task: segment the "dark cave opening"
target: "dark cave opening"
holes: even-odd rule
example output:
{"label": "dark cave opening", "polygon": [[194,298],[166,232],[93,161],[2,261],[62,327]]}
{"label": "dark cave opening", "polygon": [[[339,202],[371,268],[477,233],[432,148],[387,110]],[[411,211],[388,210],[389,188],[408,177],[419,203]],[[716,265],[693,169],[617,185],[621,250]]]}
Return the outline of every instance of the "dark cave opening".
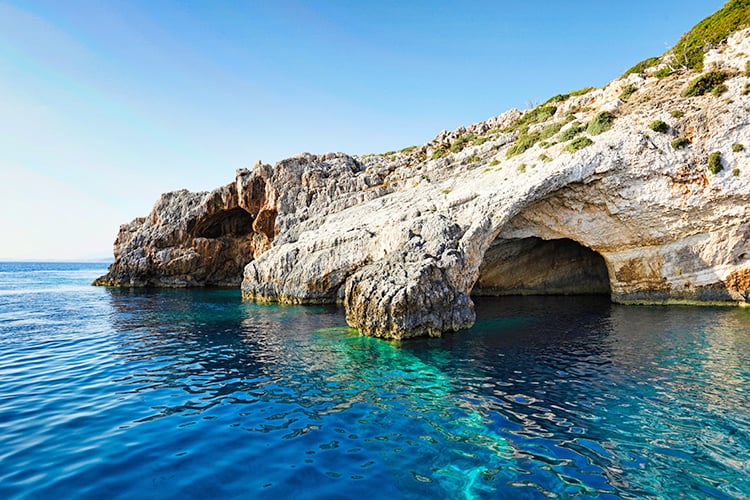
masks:
{"label": "dark cave opening", "polygon": [[253,230],[253,216],[243,209],[238,207],[215,214],[198,223],[193,231],[194,237],[213,238],[219,238],[225,236],[235,237],[250,234]]}
{"label": "dark cave opening", "polygon": [[611,294],[608,270],[603,257],[596,252],[570,239],[558,239],[546,240],[536,237],[506,239],[500,237],[494,241],[486,252],[480,268],[479,276],[472,290],[473,296],[536,295],[556,295]]}

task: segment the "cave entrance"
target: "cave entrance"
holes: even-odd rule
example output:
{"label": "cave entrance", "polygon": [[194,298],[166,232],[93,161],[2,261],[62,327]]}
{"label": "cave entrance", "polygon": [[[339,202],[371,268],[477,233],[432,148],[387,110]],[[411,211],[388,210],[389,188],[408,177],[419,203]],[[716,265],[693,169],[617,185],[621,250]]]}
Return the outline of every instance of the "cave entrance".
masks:
{"label": "cave entrance", "polygon": [[596,252],[570,239],[558,239],[546,240],[536,237],[524,238],[497,238],[486,252],[479,272],[479,276],[472,290],[473,296],[538,295],[562,295],[611,294],[608,270],[603,257]]}
{"label": "cave entrance", "polygon": [[253,231],[253,219],[252,215],[240,207],[217,213],[200,222],[195,228],[193,232],[195,237],[210,238],[218,238],[226,236],[234,237],[243,236],[249,234]]}

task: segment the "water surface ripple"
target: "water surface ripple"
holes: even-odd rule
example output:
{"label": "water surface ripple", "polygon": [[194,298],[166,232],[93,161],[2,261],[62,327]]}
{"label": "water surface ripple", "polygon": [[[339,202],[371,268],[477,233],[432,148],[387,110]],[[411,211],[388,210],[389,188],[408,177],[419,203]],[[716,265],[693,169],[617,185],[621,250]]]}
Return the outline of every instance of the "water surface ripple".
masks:
{"label": "water surface ripple", "polygon": [[71,498],[350,498],[360,495],[370,498],[568,498],[750,498],[750,310],[678,307],[623,307],[595,298],[505,298],[477,300],[478,322],[471,330],[432,339],[395,343],[360,336],[346,327],[342,311],[334,307],[263,306],[242,302],[237,290],[114,290],[87,286],[104,268],[93,264],[0,264],[0,497]]}

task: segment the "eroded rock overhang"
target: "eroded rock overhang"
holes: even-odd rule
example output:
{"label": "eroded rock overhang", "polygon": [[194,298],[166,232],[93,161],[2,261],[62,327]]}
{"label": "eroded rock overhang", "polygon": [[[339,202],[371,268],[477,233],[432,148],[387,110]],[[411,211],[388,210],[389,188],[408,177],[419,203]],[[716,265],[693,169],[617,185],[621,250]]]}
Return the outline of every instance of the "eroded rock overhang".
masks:
{"label": "eroded rock overhang", "polygon": [[[585,281],[595,291],[604,291],[604,272],[612,301],[631,303],[747,303],[750,293],[750,143],[748,77],[741,72],[750,59],[750,30],[733,36],[712,58],[727,74],[722,95],[681,96],[694,74],[679,72],[660,80],[648,73],[634,74],[575,96],[565,95],[526,113],[513,110],[481,123],[441,134],[427,144],[388,154],[352,157],[343,154],[299,155],[272,166],[259,163],[250,171],[239,171],[235,182],[210,193],[173,192],[163,196],[149,216],[122,227],[115,246],[115,263],[100,283],[118,285],[192,286],[237,281],[245,263],[241,288],[245,299],[294,303],[343,302],[348,322],[364,334],[392,338],[431,335],[472,326],[474,319],[472,293],[582,293],[586,287],[570,286],[569,280]],[[607,117],[609,129],[586,127],[603,117]],[[720,161],[709,170],[708,157],[718,152]],[[557,267],[555,273],[532,272],[533,268]],[[664,123],[657,131],[649,125],[658,120]],[[625,90],[639,98],[622,99]]]}
{"label": "eroded rock overhang", "polygon": [[[742,270],[748,267],[747,194],[740,189],[713,200],[702,182],[676,183],[669,173],[645,168],[645,163],[630,164],[647,147],[645,139],[634,134],[627,142],[617,138],[619,149],[605,144],[559,162],[552,170],[529,171],[514,179],[490,175],[478,168],[461,171],[462,180],[437,178],[434,182],[412,181],[407,189],[395,189],[338,211],[313,214],[246,267],[242,290],[246,299],[300,303],[343,301],[349,323],[365,334],[391,338],[428,335],[469,327],[475,321],[471,293],[481,293],[494,266],[509,280],[510,268],[519,280],[515,289],[506,281],[496,293],[610,293],[613,301],[658,303],[681,302],[735,303],[743,298]],[[540,267],[553,265],[557,272],[544,290],[534,289],[533,260],[537,251]],[[699,217],[692,215],[708,202],[718,211]],[[518,242],[511,252],[497,252],[500,242]],[[538,242],[570,242],[548,247]]]}

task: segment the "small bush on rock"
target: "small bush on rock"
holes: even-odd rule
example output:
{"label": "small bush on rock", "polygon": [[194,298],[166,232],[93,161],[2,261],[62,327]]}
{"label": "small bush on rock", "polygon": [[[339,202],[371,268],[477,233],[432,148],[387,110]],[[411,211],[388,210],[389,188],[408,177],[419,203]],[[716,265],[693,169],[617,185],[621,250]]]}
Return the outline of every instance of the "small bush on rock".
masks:
{"label": "small bush on rock", "polygon": [[723,166],[721,160],[721,154],[718,150],[710,154],[708,158],[708,167],[712,174],[717,174],[723,170]]}
{"label": "small bush on rock", "polygon": [[736,143],[732,145],[732,151],[735,152],[740,152],[744,150],[744,146],[743,145],[739,143]]}
{"label": "small bush on rock", "polygon": [[597,114],[588,125],[587,132],[591,135],[597,135],[602,133],[610,129],[616,118],[614,114],[608,111],[604,111]]}
{"label": "small bush on rock", "polygon": [[638,90],[633,84],[626,86],[623,90],[620,95],[620,99],[626,102],[629,98],[631,96]]}
{"label": "small bush on rock", "polygon": [[579,137],[570,142],[566,147],[565,150],[571,153],[574,153],[584,148],[589,146],[595,142],[587,137]]}
{"label": "small bush on rock", "polygon": [[570,97],[571,96],[581,96],[586,94],[595,89],[595,87],[585,87],[580,89],[569,92]]}
{"label": "small bush on rock", "polygon": [[645,70],[656,65],[660,62],[660,57],[651,57],[642,61],[641,61],[626,71],[622,76],[625,77],[631,74],[641,74],[645,72]]}
{"label": "small bush on rock", "polygon": [[720,84],[712,88],[711,93],[714,97],[718,97],[724,93],[728,91],[728,87],[724,84]]}
{"label": "small bush on rock", "polygon": [[556,122],[548,125],[541,130],[540,135],[540,140],[544,140],[549,138],[553,136],[559,132],[565,124],[565,122]]}
{"label": "small bush on rock", "polygon": [[432,160],[434,160],[442,157],[446,155],[447,151],[443,148],[437,148],[433,153],[431,157]]}
{"label": "small bush on rock", "polygon": [[549,105],[542,105],[531,110],[519,118],[505,130],[508,132],[518,130],[526,126],[546,121],[553,116],[557,111],[557,107]]}
{"label": "small bush on rock", "polygon": [[512,146],[507,150],[506,155],[507,158],[511,158],[511,157],[522,153],[534,146],[534,145],[539,139],[539,132],[535,133],[529,134],[524,134],[520,136]]}
{"label": "small bush on rock", "polygon": [[670,130],[668,129],[670,128],[668,124],[661,120],[656,120],[652,122],[651,122],[649,126],[653,131],[660,133],[666,133]]}
{"label": "small bush on rock", "polygon": [[654,72],[654,76],[658,79],[660,80],[665,78],[673,74],[674,70],[668,67],[664,67]]}
{"label": "small bush on rock", "polygon": [[729,73],[722,71],[711,71],[696,78],[689,83],[683,94],[684,97],[694,97],[703,95],[709,92],[713,92],[715,88],[721,86],[725,80],[729,77]]}
{"label": "small bush on rock", "polygon": [[568,141],[572,139],[579,134],[584,131],[585,127],[578,122],[574,122],[571,126],[562,132],[559,137],[560,142],[564,142]]}
{"label": "small bush on rock", "polygon": [[688,139],[684,137],[679,137],[675,139],[674,139],[671,144],[674,149],[684,148],[685,147],[689,145],[690,143]]}

